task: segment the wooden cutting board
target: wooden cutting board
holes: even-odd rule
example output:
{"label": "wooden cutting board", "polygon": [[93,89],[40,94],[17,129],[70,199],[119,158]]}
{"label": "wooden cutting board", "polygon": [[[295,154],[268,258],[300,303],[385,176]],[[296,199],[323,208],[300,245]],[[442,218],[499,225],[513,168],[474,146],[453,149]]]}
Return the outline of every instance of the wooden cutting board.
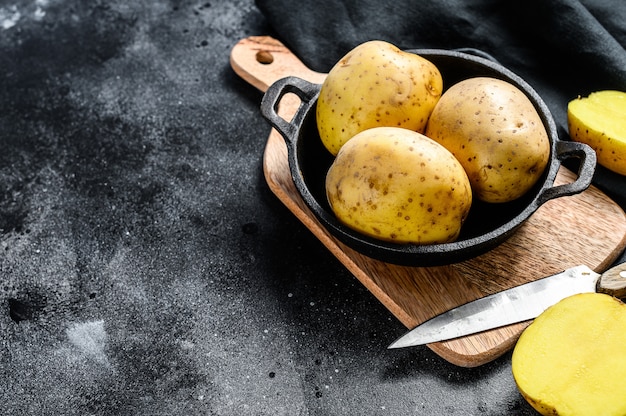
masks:
{"label": "wooden cutting board", "polygon": [[[440,267],[408,267],[385,263],[359,254],[332,237],[308,209],[300,197],[291,179],[287,158],[287,148],[282,137],[277,131],[272,129],[266,144],[264,155],[264,171],[267,182],[272,191],[286,206],[394,316],[408,328],[412,328],[433,316],[480,297],[559,272],[574,265],[585,264],[599,272],[605,270],[620,254],[626,246],[626,215],[620,207],[594,186],[576,196],[557,198],[546,203],[508,240],[488,253],[464,262]],[[317,83],[323,82],[325,74],[311,71],[278,40],[262,36],[243,39],[231,50],[231,66],[238,75],[261,91],[265,91],[272,83],[283,77],[292,75]],[[457,366],[475,367],[495,359],[513,347],[522,331],[530,322],[512,325],[449,341],[427,345],[437,354]],[[299,103],[295,96],[288,99],[289,93],[281,102],[279,113],[286,118],[295,112]],[[575,174],[562,167],[554,184],[570,183],[575,179]]]}

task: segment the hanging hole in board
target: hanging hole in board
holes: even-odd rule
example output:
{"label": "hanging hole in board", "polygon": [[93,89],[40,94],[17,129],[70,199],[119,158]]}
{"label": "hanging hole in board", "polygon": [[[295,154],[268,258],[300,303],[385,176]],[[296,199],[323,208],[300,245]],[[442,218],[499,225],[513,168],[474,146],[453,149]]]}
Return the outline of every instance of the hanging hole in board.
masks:
{"label": "hanging hole in board", "polygon": [[266,65],[268,65],[272,63],[274,59],[272,54],[269,51],[261,50],[257,52],[256,56],[256,60],[260,63]]}

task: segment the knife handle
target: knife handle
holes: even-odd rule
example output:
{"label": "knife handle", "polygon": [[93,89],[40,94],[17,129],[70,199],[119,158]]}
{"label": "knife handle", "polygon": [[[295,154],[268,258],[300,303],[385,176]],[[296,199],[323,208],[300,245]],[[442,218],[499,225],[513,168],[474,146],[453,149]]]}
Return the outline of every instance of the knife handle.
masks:
{"label": "knife handle", "polygon": [[600,277],[597,285],[596,292],[603,293],[622,299],[626,299],[626,261],[606,271]]}

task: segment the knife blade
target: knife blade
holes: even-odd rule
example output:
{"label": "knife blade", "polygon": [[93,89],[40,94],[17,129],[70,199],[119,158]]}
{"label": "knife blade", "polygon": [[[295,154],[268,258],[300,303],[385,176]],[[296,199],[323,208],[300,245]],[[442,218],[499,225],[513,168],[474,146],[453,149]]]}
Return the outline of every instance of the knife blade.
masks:
{"label": "knife blade", "polygon": [[470,302],[431,318],[408,332],[389,345],[389,349],[400,348],[434,343],[457,338],[516,323],[534,319],[549,307],[565,298],[579,293],[594,292],[605,293],[620,298],[626,298],[626,261],[600,274],[583,265],[570,268],[560,273],[508,289]]}

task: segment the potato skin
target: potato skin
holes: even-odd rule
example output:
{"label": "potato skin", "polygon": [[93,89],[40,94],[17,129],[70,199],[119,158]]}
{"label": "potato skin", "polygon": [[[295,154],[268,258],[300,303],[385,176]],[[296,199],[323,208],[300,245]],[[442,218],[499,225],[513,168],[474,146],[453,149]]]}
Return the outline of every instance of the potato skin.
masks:
{"label": "potato skin", "polygon": [[332,209],[339,220],[354,230],[378,239],[399,243],[427,244],[451,242],[457,238],[472,203],[471,187],[465,171],[452,154],[439,144],[419,133],[402,128],[380,127],[366,130],[356,135],[342,147],[329,170],[326,179],[327,196]]}
{"label": "potato skin", "polygon": [[443,145],[457,157],[467,172],[476,198],[486,202],[497,203],[513,201],[523,195],[537,182],[547,165],[550,155],[550,141],[539,114],[524,93],[508,82],[488,77],[477,77],[461,81],[453,85],[442,95],[429,119],[425,134]]}
{"label": "potato skin", "polygon": [[358,132],[374,127],[384,126],[401,127],[416,131],[423,132],[430,114],[443,91],[443,82],[441,74],[436,66],[421,56],[403,51],[388,42],[376,40],[362,43],[346,54],[330,71],[322,85],[316,107],[318,131],[325,147],[335,156],[342,145]]}
{"label": "potato skin", "polygon": [[610,170],[621,175],[626,175],[626,120],[624,116],[626,112],[626,92],[607,90],[595,92],[584,98],[580,97],[568,102],[568,127],[570,136],[573,140],[588,144],[596,151],[598,163]]}

